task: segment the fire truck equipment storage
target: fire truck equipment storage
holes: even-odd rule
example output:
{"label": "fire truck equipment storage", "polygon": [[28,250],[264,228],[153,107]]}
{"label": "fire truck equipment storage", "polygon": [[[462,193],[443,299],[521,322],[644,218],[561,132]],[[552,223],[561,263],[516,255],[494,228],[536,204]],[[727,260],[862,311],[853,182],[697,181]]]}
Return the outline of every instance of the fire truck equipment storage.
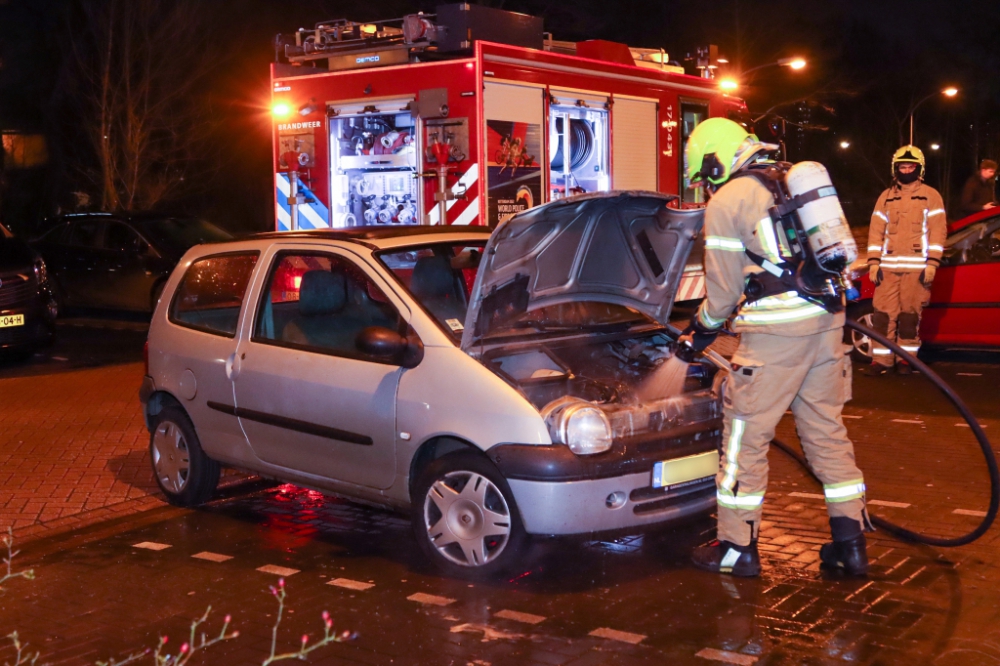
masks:
{"label": "fire truck equipment storage", "polygon": [[[561,197],[614,189],[658,191],[680,195],[685,203],[697,203],[697,194],[683,182],[683,143],[695,123],[708,117],[747,118],[744,102],[722,93],[711,79],[688,75],[661,49],[641,49],[604,41],[561,42],[542,35],[541,19],[465,3],[438,7],[435,14],[413,14],[397,20],[363,23],[343,19],[325,21],[278,39],[283,51],[271,66],[276,228],[280,230],[377,225],[495,224],[509,215]],[[703,274],[694,269],[678,291],[685,299],[703,295]]]}

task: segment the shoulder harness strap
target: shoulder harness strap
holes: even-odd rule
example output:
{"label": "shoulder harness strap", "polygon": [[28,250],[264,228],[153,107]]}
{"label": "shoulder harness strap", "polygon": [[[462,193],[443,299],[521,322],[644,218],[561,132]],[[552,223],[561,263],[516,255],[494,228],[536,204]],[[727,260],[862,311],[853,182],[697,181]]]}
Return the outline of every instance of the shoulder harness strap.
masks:
{"label": "shoulder harness strap", "polygon": [[[749,277],[744,293],[745,304],[773,295],[798,290],[794,274],[796,265],[786,261],[776,264],[746,248],[745,253],[751,261],[766,272]],[[780,213],[781,209],[786,203],[786,198],[782,188],[785,174],[792,164],[785,162],[771,163],[752,165],[734,175],[733,179],[741,177],[752,177],[770,190],[776,204],[769,211],[773,222],[777,222],[776,218],[785,213]]]}

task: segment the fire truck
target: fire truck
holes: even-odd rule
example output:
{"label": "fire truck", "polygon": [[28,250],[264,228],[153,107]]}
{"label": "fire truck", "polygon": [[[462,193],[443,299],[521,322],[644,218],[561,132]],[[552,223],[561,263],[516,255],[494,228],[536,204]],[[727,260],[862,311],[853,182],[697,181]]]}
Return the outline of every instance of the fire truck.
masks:
{"label": "fire truck", "polygon": [[[701,191],[685,187],[682,149],[693,128],[706,117],[728,117],[747,124],[746,103],[721,92],[710,75],[712,62],[700,60],[702,76],[689,75],[661,49],[643,49],[601,40],[563,43],[544,33],[541,18],[465,3],[438,6],[434,14],[416,14],[384,22],[325,21],[276,40],[276,62],[271,65],[276,229],[285,230],[383,225],[496,224],[503,218],[536,205],[575,194],[611,190],[649,190],[677,194],[685,204],[700,204]],[[695,260],[680,286],[677,301],[704,296],[704,274]]]}

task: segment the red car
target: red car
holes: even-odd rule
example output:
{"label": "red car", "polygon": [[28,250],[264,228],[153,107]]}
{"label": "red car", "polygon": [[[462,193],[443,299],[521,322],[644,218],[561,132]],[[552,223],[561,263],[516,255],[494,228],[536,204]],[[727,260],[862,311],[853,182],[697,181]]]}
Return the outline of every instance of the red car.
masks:
{"label": "red car", "polygon": [[[979,212],[950,224],[941,266],[938,270],[932,288],[930,302],[923,312],[920,327],[922,351],[953,348],[978,349],[1000,349],[1000,207]],[[859,300],[849,306],[848,315],[871,326],[873,286],[866,272],[857,283],[861,295]],[[849,330],[850,341],[854,347],[854,359],[863,362],[871,362],[869,338]]]}

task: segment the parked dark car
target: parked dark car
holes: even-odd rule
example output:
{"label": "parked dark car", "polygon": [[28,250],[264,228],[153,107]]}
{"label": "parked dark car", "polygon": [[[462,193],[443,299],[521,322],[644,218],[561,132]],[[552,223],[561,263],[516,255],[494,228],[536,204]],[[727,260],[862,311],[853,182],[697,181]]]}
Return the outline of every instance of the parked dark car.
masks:
{"label": "parked dark car", "polygon": [[51,341],[54,335],[57,307],[50,288],[45,263],[29,245],[0,225],[0,352],[26,352]]}
{"label": "parked dark car", "polygon": [[205,221],[195,218],[146,213],[140,214],[87,213],[61,215],[54,227],[32,243],[49,267],[55,294],[62,307],[90,307],[152,312],[167,278],[183,254],[194,245],[232,239],[231,234]]}

